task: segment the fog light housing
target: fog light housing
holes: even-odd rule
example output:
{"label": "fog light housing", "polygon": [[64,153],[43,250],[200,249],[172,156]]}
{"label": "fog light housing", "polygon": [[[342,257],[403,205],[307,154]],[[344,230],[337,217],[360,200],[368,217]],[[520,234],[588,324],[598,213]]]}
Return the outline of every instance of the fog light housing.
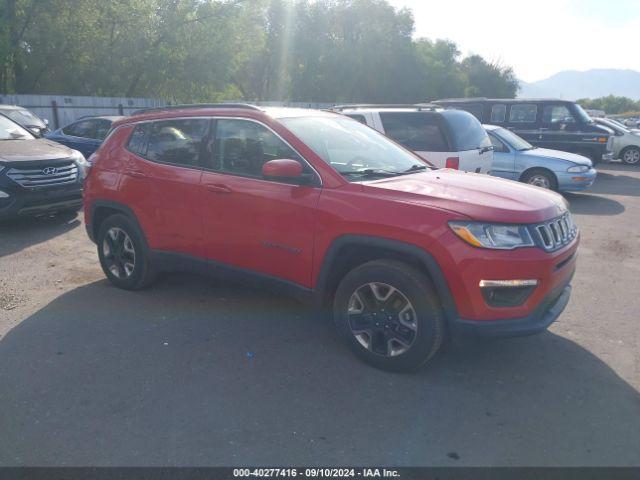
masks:
{"label": "fog light housing", "polygon": [[529,297],[538,285],[538,281],[534,279],[526,279],[522,280],[481,280],[479,284],[484,299],[487,304],[492,307],[514,307],[521,306]]}

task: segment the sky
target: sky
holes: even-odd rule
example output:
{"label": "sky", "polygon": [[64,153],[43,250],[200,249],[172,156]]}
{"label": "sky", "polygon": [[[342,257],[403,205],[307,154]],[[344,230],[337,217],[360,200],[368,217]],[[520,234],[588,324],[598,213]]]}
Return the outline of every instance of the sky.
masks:
{"label": "sky", "polygon": [[413,10],[415,25],[415,37],[442,38],[454,41],[464,54],[479,54],[489,60],[513,67],[518,78],[527,82],[544,79],[562,70],[586,70],[594,68],[612,68],[640,70],[640,0],[394,0],[387,0],[396,7],[408,7]]}

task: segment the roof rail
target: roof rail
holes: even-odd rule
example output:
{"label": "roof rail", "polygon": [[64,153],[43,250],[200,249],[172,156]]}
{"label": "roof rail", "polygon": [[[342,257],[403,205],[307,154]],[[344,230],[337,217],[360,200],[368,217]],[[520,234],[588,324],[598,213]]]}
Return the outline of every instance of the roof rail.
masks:
{"label": "roof rail", "polygon": [[441,108],[436,105],[425,103],[421,103],[417,104],[351,104],[337,105],[331,108],[331,110],[336,111],[341,111],[349,109],[381,108],[411,108],[419,110],[433,110],[436,108]]}
{"label": "roof rail", "polygon": [[247,109],[261,111],[260,107],[254,105],[239,103],[205,103],[201,104],[186,104],[170,105],[159,107],[153,107],[141,109],[134,111],[131,115],[154,112],[176,110],[207,108],[222,108],[243,109]]}

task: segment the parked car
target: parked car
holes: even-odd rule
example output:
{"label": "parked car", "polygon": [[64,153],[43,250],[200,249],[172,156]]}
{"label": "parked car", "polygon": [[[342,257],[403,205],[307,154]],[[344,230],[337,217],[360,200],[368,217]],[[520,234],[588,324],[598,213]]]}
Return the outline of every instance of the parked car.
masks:
{"label": "parked car", "polygon": [[4,220],[12,217],[70,210],[76,210],[82,206],[82,183],[88,168],[88,164],[81,153],[46,139],[37,138],[30,132],[8,118],[0,115],[0,219]]}
{"label": "parked car", "polygon": [[590,187],[595,180],[597,173],[592,166],[591,159],[572,153],[535,147],[514,133],[502,127],[485,125],[487,131],[494,147],[494,157],[491,175],[521,182],[548,189],[559,191],[569,191],[584,190]]}
{"label": "parked car", "polygon": [[580,105],[573,102],[553,99],[501,99],[470,98],[441,100],[432,103],[468,111],[477,117],[482,123],[500,126],[512,131],[533,145],[539,147],[575,153],[588,157],[595,164],[602,160],[607,161],[612,160],[612,139],[613,133],[610,129],[597,125],[585,112]]}
{"label": "parked car", "polygon": [[51,131],[48,126],[48,121],[40,118],[26,108],[14,105],[0,105],[0,114],[4,115],[28,130],[37,137],[41,137]]}
{"label": "parked car", "polygon": [[630,165],[640,165],[640,135],[634,133],[629,129],[609,119],[599,118],[594,120],[597,124],[605,126],[614,131],[613,144],[613,154],[614,158],[618,158],[624,163]]}
{"label": "parked car", "polygon": [[624,125],[628,127],[629,128],[640,128],[640,121],[638,118],[632,117],[633,118],[628,118],[623,121]]}
{"label": "parked car", "polygon": [[333,109],[375,129],[416,153],[433,165],[440,168],[450,168],[479,173],[488,173],[491,168],[492,160],[491,144],[482,126],[473,116],[461,111],[444,109],[424,104],[423,105],[343,105],[334,107]]}
{"label": "parked car", "polygon": [[579,238],[565,199],[553,192],[484,175],[474,175],[449,169],[433,170],[418,156],[361,123],[332,112],[239,105],[207,105],[157,109],[120,120],[95,155],[85,186],[85,219],[88,236],[97,243],[98,259],[107,278],[117,287],[134,290],[150,284],[161,270],[190,269],[217,275],[228,281],[242,279],[305,299],[332,317],[340,334],[357,355],[377,367],[400,370],[418,367],[435,355],[447,335],[469,333],[485,336],[515,336],[541,332],[559,316],[569,300]]}
{"label": "parked car", "polygon": [[66,126],[56,130],[45,136],[57,142],[79,151],[88,159],[102,143],[114,122],[122,118],[122,116],[94,116],[90,117],[84,117]]}

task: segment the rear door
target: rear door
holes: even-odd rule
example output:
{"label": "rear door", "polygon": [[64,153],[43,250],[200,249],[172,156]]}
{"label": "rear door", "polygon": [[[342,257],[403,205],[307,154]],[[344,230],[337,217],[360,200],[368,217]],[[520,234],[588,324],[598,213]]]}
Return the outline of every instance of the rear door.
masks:
{"label": "rear door", "polygon": [[122,184],[133,183],[144,186],[145,197],[138,200],[146,205],[149,222],[149,240],[153,249],[181,253],[196,256],[203,256],[202,245],[202,224],[198,209],[200,178],[202,174],[201,162],[208,144],[211,119],[203,118],[184,118],[182,119],[160,120],[138,125],[132,134],[128,149],[137,154],[128,156]]}
{"label": "rear door", "polygon": [[377,129],[405,147],[413,151],[438,168],[444,168],[447,164],[447,159],[456,156],[449,138],[447,136],[447,130],[436,113],[424,111],[379,111],[380,125]]}
{"label": "rear door", "polygon": [[533,103],[513,103],[508,110],[508,114],[506,127],[533,145],[539,146],[541,132],[538,120],[539,113],[539,108],[537,104]]}
{"label": "rear door", "polygon": [[61,129],[63,134],[51,139],[77,150],[78,150],[87,158],[98,149],[111,125],[110,121],[103,119],[98,119],[94,118],[90,119],[81,120]]}
{"label": "rear door", "polygon": [[450,156],[459,158],[459,169],[465,171],[480,173],[488,173],[492,170],[493,156],[493,148],[487,133],[475,116],[466,111],[458,110],[445,110],[440,113],[448,131],[448,136],[452,144],[452,152]]}

